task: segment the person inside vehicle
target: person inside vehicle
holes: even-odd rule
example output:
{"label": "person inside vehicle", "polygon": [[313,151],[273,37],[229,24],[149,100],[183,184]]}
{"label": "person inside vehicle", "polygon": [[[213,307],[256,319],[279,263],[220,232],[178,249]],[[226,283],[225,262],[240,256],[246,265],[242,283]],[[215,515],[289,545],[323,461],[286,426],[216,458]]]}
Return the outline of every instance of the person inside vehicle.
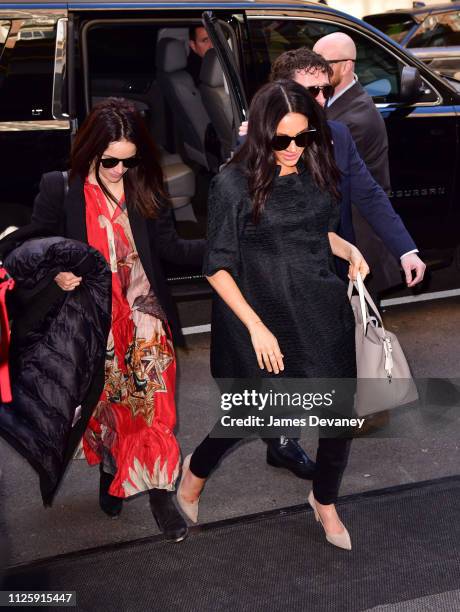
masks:
{"label": "person inside vehicle", "polygon": [[198,86],[200,82],[200,72],[203,58],[209,49],[214,48],[206,30],[203,26],[191,26],[189,29],[189,42],[190,52],[188,56],[187,70],[192,77],[196,86]]}

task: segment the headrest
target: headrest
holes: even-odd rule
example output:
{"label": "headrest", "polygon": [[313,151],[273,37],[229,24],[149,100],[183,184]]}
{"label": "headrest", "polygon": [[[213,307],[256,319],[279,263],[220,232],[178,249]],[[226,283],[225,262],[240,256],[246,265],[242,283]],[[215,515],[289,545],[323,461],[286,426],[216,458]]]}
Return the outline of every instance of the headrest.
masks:
{"label": "headrest", "polygon": [[187,55],[184,43],[185,41],[171,38],[162,38],[158,43],[156,55],[156,65],[159,70],[167,73],[185,69],[187,66]]}
{"label": "headrest", "polygon": [[202,61],[202,64],[200,72],[200,82],[210,87],[224,87],[224,77],[223,72],[217,57],[216,50],[211,47],[206,53]]}

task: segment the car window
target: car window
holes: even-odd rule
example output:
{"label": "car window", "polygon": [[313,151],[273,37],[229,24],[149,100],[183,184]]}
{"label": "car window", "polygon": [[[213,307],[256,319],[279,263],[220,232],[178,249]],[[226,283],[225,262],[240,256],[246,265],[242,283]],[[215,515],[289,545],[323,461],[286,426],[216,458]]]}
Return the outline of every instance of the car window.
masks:
{"label": "car window", "polygon": [[[257,85],[253,81],[251,95],[261,83],[265,83],[268,79],[273,61],[283,52],[303,46],[311,48],[319,38],[327,34],[342,30],[339,26],[335,24],[305,20],[285,19],[257,19],[249,19],[249,25],[254,54],[255,63],[253,73],[257,74]],[[375,102],[389,103],[399,101],[400,95],[400,76],[402,68],[402,63],[385,49],[354,31],[351,35],[357,46],[357,52],[356,73],[361,84],[373,98]],[[343,30],[349,34],[350,30]]]}
{"label": "car window", "polygon": [[[80,41],[83,89],[87,109],[109,96],[124,97],[134,103],[142,115],[158,149],[166,187],[170,195],[179,234],[185,238],[201,238],[206,234],[207,212],[207,195],[211,179],[228,157],[234,147],[234,132],[231,100],[225,86],[216,54],[208,52],[208,61],[191,52],[189,41],[189,28],[194,25],[201,28],[199,19],[186,20],[172,19],[169,24],[165,18],[124,22],[117,17],[111,21],[88,21],[83,28]],[[166,269],[167,278],[175,278],[191,271],[168,263]],[[203,66],[206,78],[200,73]]]}
{"label": "car window", "polygon": [[393,14],[374,15],[370,15],[363,18],[363,20],[380,30],[397,42],[401,43],[405,37],[416,24],[415,20],[409,14],[399,14],[391,13]]}
{"label": "car window", "polygon": [[89,60],[90,73],[116,77],[120,75],[152,75],[155,71],[155,53],[157,29],[151,25],[114,23],[97,25],[91,27],[88,32]]}
{"label": "car window", "polygon": [[[52,119],[52,100],[56,29],[55,20],[44,20],[33,25],[29,22],[25,22],[19,30],[13,19],[10,26],[0,25],[0,36],[6,36],[0,60],[0,121],[27,121]],[[5,34],[7,26],[10,33]]]}
{"label": "car window", "polygon": [[460,82],[460,69],[459,60],[455,57],[443,57],[441,58],[436,58],[428,62],[430,69],[439,73],[444,77],[450,77]]}
{"label": "car window", "polygon": [[304,20],[281,19],[277,20],[256,18],[249,20],[250,37],[254,61],[253,69],[250,74],[256,74],[256,81],[251,79],[249,85],[254,87],[251,95],[262,84],[268,81],[272,63],[281,54],[286,51],[304,46],[311,48],[319,37],[337,29],[332,28],[326,24],[311,22]]}
{"label": "car window", "polygon": [[411,48],[422,47],[445,46],[455,46],[460,45],[460,11],[451,12],[432,15],[428,16],[422,23],[415,36],[411,38],[407,46]]}

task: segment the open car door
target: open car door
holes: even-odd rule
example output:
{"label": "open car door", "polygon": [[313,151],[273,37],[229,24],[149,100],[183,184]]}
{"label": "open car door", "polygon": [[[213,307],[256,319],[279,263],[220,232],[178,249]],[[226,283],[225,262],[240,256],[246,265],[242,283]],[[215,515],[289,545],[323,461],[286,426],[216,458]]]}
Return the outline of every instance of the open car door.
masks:
{"label": "open car door", "polygon": [[231,38],[227,39],[224,32],[225,23],[220,22],[216,14],[212,11],[206,11],[202,15],[204,25],[211,40],[221,67],[223,71],[228,92],[231,100],[234,122],[233,126],[234,130],[233,137],[234,143],[237,140],[239,127],[243,121],[247,120],[248,106],[244,89],[240,76],[234,52],[231,47]]}

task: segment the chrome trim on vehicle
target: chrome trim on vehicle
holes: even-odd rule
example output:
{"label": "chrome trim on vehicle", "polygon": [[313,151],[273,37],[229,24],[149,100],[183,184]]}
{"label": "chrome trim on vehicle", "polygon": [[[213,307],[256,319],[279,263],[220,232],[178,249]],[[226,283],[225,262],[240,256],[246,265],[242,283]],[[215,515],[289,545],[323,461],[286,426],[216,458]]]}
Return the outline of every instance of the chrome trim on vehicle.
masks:
{"label": "chrome trim on vehicle", "polygon": [[423,112],[419,113],[412,113],[406,117],[408,119],[432,117],[455,117],[457,116],[455,112],[436,112],[432,113],[426,112]]}
{"label": "chrome trim on vehicle", "polygon": [[[353,27],[341,20],[335,21],[332,19],[327,19],[297,14],[295,15],[282,12],[278,14],[271,14],[266,13],[262,10],[246,10],[246,15],[249,20],[261,19],[292,20],[302,20],[322,23],[327,24],[333,24],[347,29],[356,34],[362,35],[382,48],[389,53],[404,65],[409,66],[407,59],[396,54],[393,49],[382,44],[378,39],[372,36],[363,28],[362,30]],[[437,101],[423,102],[419,102],[408,106],[418,107],[443,105],[443,98],[439,92],[432,83],[427,83],[437,96]],[[388,107],[392,108],[402,105],[400,104],[388,103]],[[422,81],[426,82],[426,78],[421,74]],[[409,50],[403,50],[407,53]],[[426,65],[423,66],[426,70]]]}
{"label": "chrome trim on vehicle", "polygon": [[[449,111],[441,112],[437,111],[431,112],[413,112],[405,117],[409,119],[421,117],[456,117],[457,113],[454,111]],[[376,103],[375,106],[379,109],[391,109],[395,107],[390,103]],[[421,107],[421,105],[418,106]]]}
{"label": "chrome trim on vehicle", "polygon": [[0,19],[17,20],[23,20],[40,21],[45,17],[58,19],[67,15],[67,10],[63,8],[56,8],[51,5],[47,6],[38,7],[33,10],[26,8],[4,8],[5,3],[0,4]]}
{"label": "chrome trim on vehicle", "polygon": [[10,121],[0,122],[0,132],[17,131],[34,131],[57,130],[63,130],[70,129],[70,120],[39,120],[37,121]]}
{"label": "chrome trim on vehicle", "polygon": [[57,120],[62,120],[67,119],[69,115],[63,112],[62,103],[64,81],[66,70],[67,29],[68,22],[68,18],[62,18],[57,21],[56,28],[56,40],[53,82],[52,101],[52,116]]}
{"label": "chrome trim on vehicle", "polygon": [[407,51],[415,56],[424,60],[427,59],[441,59],[439,58],[460,59],[460,46],[452,46],[450,47],[422,47],[406,48]]}

